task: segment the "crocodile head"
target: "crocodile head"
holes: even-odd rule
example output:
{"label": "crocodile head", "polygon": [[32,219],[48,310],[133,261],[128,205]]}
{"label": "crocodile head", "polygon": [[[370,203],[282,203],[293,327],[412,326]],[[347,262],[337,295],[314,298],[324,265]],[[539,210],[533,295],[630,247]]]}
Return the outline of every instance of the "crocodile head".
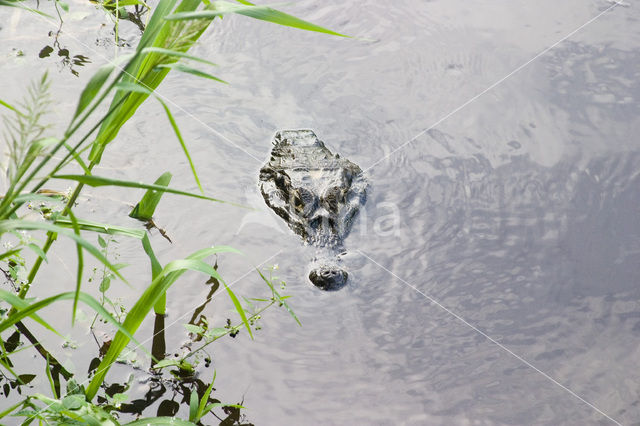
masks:
{"label": "crocodile head", "polygon": [[327,248],[319,262],[312,269],[309,275],[310,281],[319,288],[326,290],[337,290],[346,284],[348,273],[331,259],[342,246],[342,242],[348,234],[359,209],[365,203],[367,183],[359,166],[345,158],[331,152],[316,136],[312,130],[283,130],[275,133],[270,159],[260,170],[260,190],[267,205],[286,222],[290,229],[303,238],[305,242],[319,248]]}
{"label": "crocodile head", "polygon": [[366,198],[366,182],[363,177],[360,167],[348,160],[330,152],[311,130],[284,130],[275,134],[270,161],[263,166],[260,172],[260,188],[266,203],[277,214],[283,218],[291,229],[309,243],[320,246],[339,245],[349,232],[354,217]]}

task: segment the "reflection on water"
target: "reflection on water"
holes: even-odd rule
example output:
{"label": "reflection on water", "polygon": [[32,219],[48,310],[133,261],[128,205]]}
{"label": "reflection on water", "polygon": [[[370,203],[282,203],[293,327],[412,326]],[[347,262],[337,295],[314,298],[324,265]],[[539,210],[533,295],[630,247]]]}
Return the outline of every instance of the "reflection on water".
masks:
{"label": "reflection on water", "polygon": [[87,56],[80,54],[71,56],[71,55],[68,49],[60,44],[59,39],[60,32],[62,31],[62,23],[57,31],[51,31],[48,33],[49,37],[53,37],[53,41],[52,45],[47,44],[39,52],[38,57],[41,59],[50,57],[52,53],[54,53],[61,58],[60,64],[63,68],[67,66],[72,74],[77,77],[79,76],[78,70],[73,67],[82,67],[91,62]]}
{"label": "reflection on water", "polygon": [[[293,12],[347,33],[366,37],[368,41],[335,39],[227,17],[205,37],[198,53],[220,64],[221,76],[232,85],[205,85],[199,80],[168,80],[160,92],[185,110],[177,117],[205,186],[222,199],[241,200],[245,191],[260,209],[256,175],[270,148],[269,140],[277,128],[313,128],[337,151],[366,170],[371,186],[370,197],[345,243],[351,284],[338,293],[321,293],[306,282],[305,268],[313,254],[266,209],[248,212],[205,205],[186,209],[183,200],[163,199],[161,217],[175,244],[163,256],[224,242],[245,250],[255,265],[282,251],[275,260],[295,297],[290,301],[305,327],[297,328],[286,315],[265,317],[265,326],[254,343],[242,338],[216,348],[217,388],[232,401],[243,395],[255,424],[498,424],[609,424],[599,412],[495,345],[360,254],[358,250],[437,301],[624,425],[640,422],[640,375],[636,366],[640,351],[640,96],[640,8],[618,6],[429,131],[424,130],[611,5],[603,0],[522,2],[410,1],[391,7],[371,0],[359,2],[302,2]],[[137,124],[122,131],[106,166],[120,178],[139,179],[138,171],[154,177],[172,166],[177,187],[189,188],[188,165],[181,158],[167,164],[143,160],[148,152],[174,155],[176,145],[160,110],[141,108]],[[186,282],[169,302],[170,315],[182,314],[186,306],[203,304],[208,292]],[[238,261],[222,272],[241,275],[247,265]],[[212,127],[251,155],[226,142],[201,124]],[[122,214],[112,205],[101,206],[107,218]],[[416,139],[386,159],[382,158],[420,133]],[[191,319],[198,323],[199,315],[210,315],[210,304]],[[167,332],[167,348],[179,339]]]}

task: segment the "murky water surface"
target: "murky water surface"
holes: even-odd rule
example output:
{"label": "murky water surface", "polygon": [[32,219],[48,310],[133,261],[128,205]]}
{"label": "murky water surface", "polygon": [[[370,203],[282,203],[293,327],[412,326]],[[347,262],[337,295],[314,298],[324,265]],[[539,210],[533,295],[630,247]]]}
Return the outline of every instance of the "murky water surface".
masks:
{"label": "murky water surface", "polygon": [[[613,7],[608,1],[409,1],[390,4],[373,1],[299,2],[286,10],[359,38],[345,39],[301,32],[235,16],[224,20],[203,37],[196,53],[219,64],[213,72],[231,85],[172,75],[159,90],[175,112],[205,185],[214,196],[255,206],[257,212],[173,197],[163,200],[156,219],[173,238],[173,246],[156,234],[153,241],[163,259],[175,258],[210,244],[229,244],[246,252],[245,258],[225,256],[220,262],[220,272],[248,297],[265,293],[251,266],[277,263],[303,327],[298,327],[284,311],[268,312],[254,342],[242,336],[212,349],[220,398],[245,403],[249,420],[258,424],[582,424],[640,424],[640,144],[640,3]],[[322,293],[306,280],[306,267],[314,254],[264,205],[257,188],[258,169],[268,159],[272,134],[282,128],[313,128],[328,147],[363,167],[371,184],[369,198],[346,243],[350,284],[340,292]],[[110,23],[80,3],[71,3],[68,31],[59,40],[72,53],[91,58],[75,78],[61,56],[37,57],[56,28],[33,16],[12,10],[0,10],[1,98],[16,99],[26,83],[47,68],[55,80],[53,89],[65,92],[53,116],[64,124],[87,77],[114,51]],[[108,176],[151,181],[167,170],[174,172],[174,186],[196,190],[190,172],[159,104],[150,101],[121,133],[99,171]],[[131,192],[94,189],[82,207],[107,220],[125,223]],[[168,323],[191,311],[208,293],[195,274],[178,283],[170,295]],[[134,247],[122,242],[119,255],[144,266],[130,268],[146,273],[147,262]],[[228,306],[213,304],[205,314],[218,319],[229,315]],[[83,343],[70,357],[89,359],[96,347]],[[167,345],[178,347],[185,337],[178,323]],[[54,268],[62,288],[70,288],[68,276]],[[136,29],[123,27],[124,36],[136,41]],[[113,371],[113,381],[129,372],[122,368]],[[140,333],[150,333],[151,322]]]}

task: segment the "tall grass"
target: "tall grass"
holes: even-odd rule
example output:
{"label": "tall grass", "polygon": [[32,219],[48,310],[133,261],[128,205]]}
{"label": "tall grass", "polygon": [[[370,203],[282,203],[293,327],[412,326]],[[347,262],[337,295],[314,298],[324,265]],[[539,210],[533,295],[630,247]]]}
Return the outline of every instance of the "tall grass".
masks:
{"label": "tall grass", "polygon": [[[0,201],[0,237],[6,241],[12,234],[15,245],[0,253],[0,260],[16,270],[23,265],[25,274],[12,276],[12,280],[18,287],[16,293],[0,290],[0,299],[12,306],[0,320],[0,333],[13,327],[25,333],[24,319],[34,320],[52,332],[59,333],[37,313],[44,308],[68,299],[74,300],[70,316],[74,322],[79,302],[84,303],[116,328],[116,333],[87,387],[76,386],[63,397],[52,385],[53,398],[35,395],[0,414],[0,418],[21,408],[28,422],[36,418],[46,421],[49,416],[112,423],[116,420],[91,402],[99,391],[111,366],[133,339],[142,321],[154,310],[158,315],[164,313],[167,290],[188,270],[197,271],[221,281],[248,334],[252,336],[250,321],[239,299],[218,273],[205,259],[217,253],[236,251],[228,247],[204,248],[183,259],[174,260],[163,266],[158,261],[145,230],[100,223],[74,215],[74,207],[85,186],[114,186],[148,190],[130,216],[149,221],[163,193],[170,193],[217,202],[222,201],[206,194],[178,125],[166,103],[154,93],[170,71],[186,73],[225,83],[208,72],[184,63],[185,58],[206,67],[214,64],[188,53],[215,19],[232,13],[291,27],[336,35],[340,34],[268,7],[258,6],[243,0],[237,2],[188,0],[160,0],[153,12],[134,53],[103,66],[92,76],[80,95],[76,109],[61,137],[51,137],[43,119],[49,107],[49,80],[47,74],[28,88],[24,102],[15,105],[0,99],[0,105],[9,113],[4,136],[9,146],[8,186]],[[119,180],[92,174],[103,155],[123,127],[150,96],[160,102],[174,131],[180,150],[186,158],[200,193],[192,193],[169,187],[170,175],[151,183]],[[83,290],[85,254],[92,256],[115,276],[126,282],[118,266],[109,261],[101,249],[84,236],[91,233],[114,235],[138,240],[151,265],[150,282],[120,323],[100,303]],[[69,239],[76,245],[77,269],[74,290],[52,295],[39,300],[27,299],[31,286],[38,284],[40,269],[55,241],[61,237]],[[42,220],[29,220],[25,213],[28,205],[49,202],[53,199],[42,188],[53,179],[73,181],[76,187],[68,194],[54,194],[60,206],[42,214]],[[206,398],[193,403],[192,419],[198,419],[215,407],[208,405],[209,389]],[[7,361],[10,354],[0,340],[0,366],[23,382]],[[271,302],[284,306],[298,320],[268,279],[259,273],[272,290]],[[55,357],[40,346],[49,377]],[[38,243],[25,236],[24,232],[46,232],[46,241]],[[64,173],[73,162],[83,170],[82,174]],[[35,253],[35,260],[29,265],[22,254],[25,249]],[[18,2],[6,0],[1,5],[24,6]],[[36,402],[48,404],[48,408],[37,409]]]}

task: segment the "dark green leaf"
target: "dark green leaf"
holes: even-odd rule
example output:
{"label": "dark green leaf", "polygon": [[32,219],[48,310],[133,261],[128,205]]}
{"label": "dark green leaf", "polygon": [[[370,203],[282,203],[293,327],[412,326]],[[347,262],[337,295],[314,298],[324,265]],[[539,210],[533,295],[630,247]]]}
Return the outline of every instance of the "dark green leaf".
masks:
{"label": "dark green leaf", "polygon": [[31,374],[22,374],[18,376],[18,378],[21,383],[21,384],[25,385],[31,382],[36,376],[37,375]]}

